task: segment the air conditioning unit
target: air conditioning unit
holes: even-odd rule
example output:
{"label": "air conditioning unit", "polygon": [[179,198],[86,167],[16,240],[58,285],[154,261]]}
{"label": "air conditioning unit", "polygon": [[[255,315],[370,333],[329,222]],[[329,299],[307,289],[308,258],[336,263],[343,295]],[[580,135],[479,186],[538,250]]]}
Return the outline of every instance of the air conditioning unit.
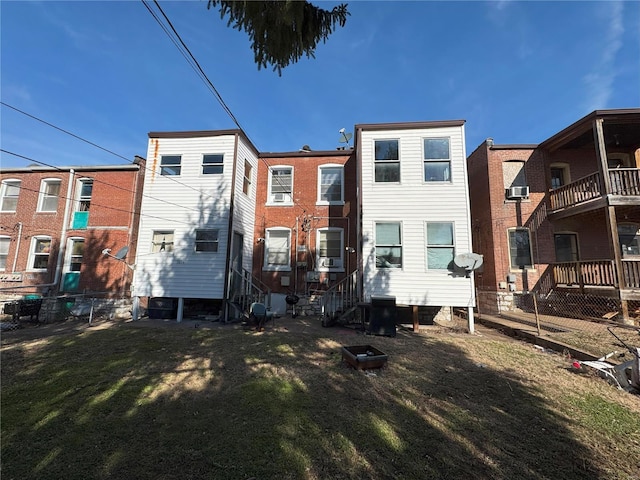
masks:
{"label": "air conditioning unit", "polygon": [[320,262],[321,266],[326,267],[330,267],[334,266],[334,259],[332,258],[322,258]]}
{"label": "air conditioning unit", "polygon": [[284,202],[285,198],[285,197],[284,193],[275,193],[273,197],[273,201],[279,203],[280,203]]}
{"label": "air conditioning unit", "polygon": [[507,189],[507,198],[512,199],[516,199],[527,198],[529,195],[529,186],[514,186]]}

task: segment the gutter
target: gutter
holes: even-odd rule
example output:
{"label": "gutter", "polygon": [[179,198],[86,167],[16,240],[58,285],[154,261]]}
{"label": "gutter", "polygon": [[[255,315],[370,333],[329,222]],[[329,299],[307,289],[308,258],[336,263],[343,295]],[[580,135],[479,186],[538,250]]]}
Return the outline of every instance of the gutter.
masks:
{"label": "gutter", "polygon": [[73,179],[75,175],[74,169],[70,169],[68,186],[67,191],[63,223],[60,236],[60,244],[54,277],[52,285],[54,287],[58,286],[60,281],[63,262],[66,246],[66,235],[68,227],[72,191],[73,189]]}

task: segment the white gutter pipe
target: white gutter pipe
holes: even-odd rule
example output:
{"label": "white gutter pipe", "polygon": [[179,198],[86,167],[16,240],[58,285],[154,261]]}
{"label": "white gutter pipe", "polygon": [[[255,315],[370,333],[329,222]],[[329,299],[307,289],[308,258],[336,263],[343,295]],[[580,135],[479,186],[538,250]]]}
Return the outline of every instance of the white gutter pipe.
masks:
{"label": "white gutter pipe", "polygon": [[21,239],[22,235],[23,224],[22,222],[18,222],[18,236],[16,246],[13,264],[11,273],[12,272],[13,274],[16,270],[17,261],[20,248]]}
{"label": "white gutter pipe", "polygon": [[56,266],[56,269],[54,277],[53,286],[58,286],[61,274],[66,246],[66,235],[68,228],[70,209],[70,205],[72,201],[71,196],[73,192],[73,181],[75,174],[74,169],[70,169],[68,187],[67,191],[63,221],[60,238],[60,244]]}

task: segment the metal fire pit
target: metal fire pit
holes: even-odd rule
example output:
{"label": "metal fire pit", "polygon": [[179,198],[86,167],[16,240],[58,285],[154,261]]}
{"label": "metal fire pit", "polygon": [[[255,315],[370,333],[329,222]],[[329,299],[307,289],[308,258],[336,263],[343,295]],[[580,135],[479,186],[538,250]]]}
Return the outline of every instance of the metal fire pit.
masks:
{"label": "metal fire pit", "polygon": [[388,357],[385,353],[369,345],[362,345],[358,346],[342,346],[342,359],[352,366],[357,369],[371,369],[380,368],[386,365]]}

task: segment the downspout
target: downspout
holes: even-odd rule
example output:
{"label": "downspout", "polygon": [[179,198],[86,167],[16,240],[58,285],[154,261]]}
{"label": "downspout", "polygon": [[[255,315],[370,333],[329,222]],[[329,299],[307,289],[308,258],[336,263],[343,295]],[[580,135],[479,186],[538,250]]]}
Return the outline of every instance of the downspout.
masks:
{"label": "downspout", "polygon": [[16,246],[13,264],[11,273],[12,272],[13,274],[16,270],[17,261],[20,248],[21,239],[22,235],[23,224],[22,222],[18,222],[18,236]]}
{"label": "downspout", "polygon": [[[233,163],[229,209],[229,217],[227,237],[225,268],[226,279],[223,292],[223,300],[225,301],[224,314],[224,322],[228,321],[229,311],[229,303],[228,298],[231,288],[231,284],[233,277],[231,273],[232,264],[231,263],[231,256],[233,233],[235,193],[236,169],[237,169],[238,145],[240,138],[238,134],[236,134],[235,139]],[[243,244],[240,248],[244,248]]]}
{"label": "downspout", "polygon": [[71,196],[73,191],[73,180],[75,173],[74,169],[70,169],[69,176],[68,186],[65,205],[65,209],[60,237],[60,244],[54,278],[52,285],[55,289],[59,284],[66,245],[66,235],[68,228],[69,215],[70,211],[70,207],[72,200]]}

